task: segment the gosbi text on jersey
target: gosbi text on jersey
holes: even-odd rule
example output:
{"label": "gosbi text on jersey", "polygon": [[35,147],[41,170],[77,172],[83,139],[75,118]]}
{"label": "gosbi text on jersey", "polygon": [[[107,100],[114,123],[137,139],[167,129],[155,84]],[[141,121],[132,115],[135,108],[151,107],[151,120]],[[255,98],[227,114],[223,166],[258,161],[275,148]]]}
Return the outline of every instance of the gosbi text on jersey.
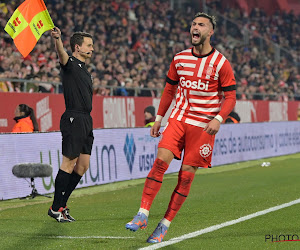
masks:
{"label": "gosbi text on jersey", "polygon": [[221,111],[221,103],[223,95],[223,91],[230,91],[235,90],[236,86],[235,79],[232,69],[229,62],[220,52],[213,48],[211,52],[206,55],[199,56],[193,53],[193,49],[189,47],[189,49],[182,51],[174,56],[167,77],[167,83],[179,85],[177,90],[176,99],[176,103],[171,113],[170,118],[176,119],[192,125],[204,128],[208,122],[212,120]]}

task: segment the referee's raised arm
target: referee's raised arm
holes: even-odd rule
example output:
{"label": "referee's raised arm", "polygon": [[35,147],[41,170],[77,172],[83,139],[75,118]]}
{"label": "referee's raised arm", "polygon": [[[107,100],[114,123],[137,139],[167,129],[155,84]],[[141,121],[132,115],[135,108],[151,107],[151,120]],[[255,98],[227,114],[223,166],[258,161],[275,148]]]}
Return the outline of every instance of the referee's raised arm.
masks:
{"label": "referee's raised arm", "polygon": [[67,61],[68,63],[69,56],[65,50],[64,49],[63,44],[61,38],[61,32],[59,28],[58,27],[54,27],[51,31],[51,35],[54,40],[55,46],[59,59],[59,60],[62,65],[66,65]]}

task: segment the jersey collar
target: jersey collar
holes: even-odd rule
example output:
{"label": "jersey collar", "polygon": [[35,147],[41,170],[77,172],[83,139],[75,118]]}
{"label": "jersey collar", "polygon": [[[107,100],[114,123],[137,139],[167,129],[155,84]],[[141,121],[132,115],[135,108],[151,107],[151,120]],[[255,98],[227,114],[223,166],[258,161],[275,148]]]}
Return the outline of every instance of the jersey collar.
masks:
{"label": "jersey collar", "polygon": [[70,57],[76,62],[84,65],[85,65],[85,62],[83,62],[75,57],[73,56]]}
{"label": "jersey collar", "polygon": [[212,49],[208,54],[202,55],[195,54],[193,51],[193,46],[191,49],[192,55],[198,58],[202,58],[207,57],[212,54],[215,50],[216,49],[212,47]]}

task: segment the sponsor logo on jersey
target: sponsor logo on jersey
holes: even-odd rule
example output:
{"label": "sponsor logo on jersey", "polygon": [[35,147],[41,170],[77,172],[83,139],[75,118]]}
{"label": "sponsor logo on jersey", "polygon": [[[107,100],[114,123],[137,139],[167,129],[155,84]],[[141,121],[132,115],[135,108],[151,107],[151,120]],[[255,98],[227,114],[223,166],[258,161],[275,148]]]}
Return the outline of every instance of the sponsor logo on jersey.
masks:
{"label": "sponsor logo on jersey", "polygon": [[185,77],[180,77],[180,82],[179,80],[181,87],[184,87],[192,89],[204,90],[208,90],[208,83],[202,83],[200,79],[197,81],[186,80]]}
{"label": "sponsor logo on jersey", "polygon": [[210,156],[212,152],[212,148],[210,144],[203,144],[200,148],[199,152],[202,157],[205,158]]}

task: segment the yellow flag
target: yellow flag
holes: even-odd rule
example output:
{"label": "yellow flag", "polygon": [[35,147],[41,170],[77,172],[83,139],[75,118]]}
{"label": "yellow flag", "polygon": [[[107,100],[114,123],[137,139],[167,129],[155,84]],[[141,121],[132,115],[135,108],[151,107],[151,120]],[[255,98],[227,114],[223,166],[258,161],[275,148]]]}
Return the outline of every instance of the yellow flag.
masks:
{"label": "yellow flag", "polygon": [[54,28],[54,25],[43,0],[26,0],[16,9],[12,16],[7,23],[5,27],[5,31],[12,37],[17,48],[21,54],[25,57],[30,53],[43,33],[48,30]]}

